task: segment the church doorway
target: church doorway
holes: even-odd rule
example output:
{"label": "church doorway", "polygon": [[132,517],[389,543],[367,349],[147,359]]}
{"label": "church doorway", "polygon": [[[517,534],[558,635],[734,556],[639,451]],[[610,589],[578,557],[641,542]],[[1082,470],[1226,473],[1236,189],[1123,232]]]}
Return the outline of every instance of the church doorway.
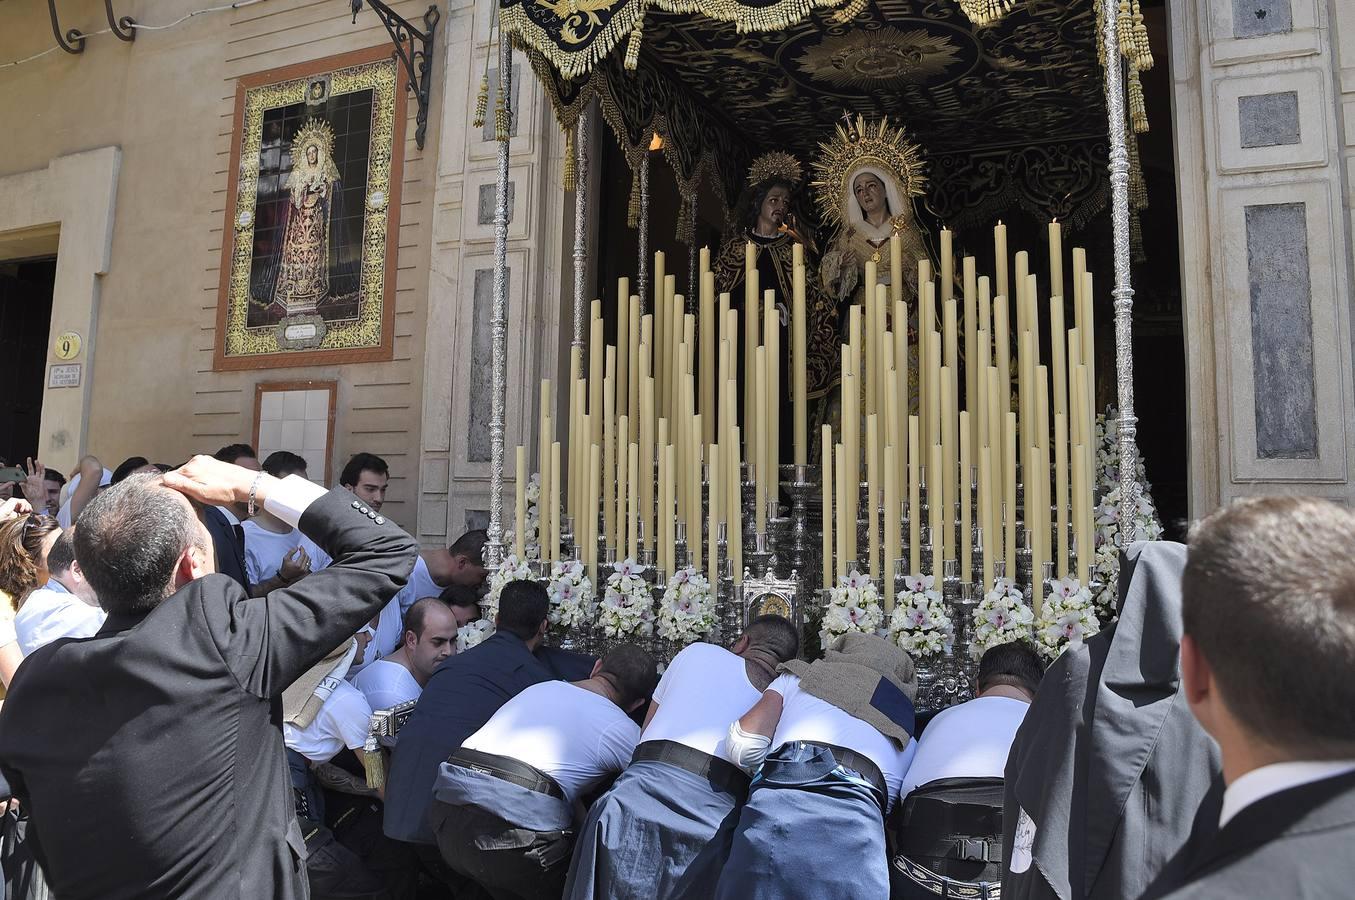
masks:
{"label": "church doorway", "polygon": [[10,465],[21,464],[25,458],[36,454],[38,450],[47,353],[56,269],[56,256],[0,261],[0,386],[0,456]]}

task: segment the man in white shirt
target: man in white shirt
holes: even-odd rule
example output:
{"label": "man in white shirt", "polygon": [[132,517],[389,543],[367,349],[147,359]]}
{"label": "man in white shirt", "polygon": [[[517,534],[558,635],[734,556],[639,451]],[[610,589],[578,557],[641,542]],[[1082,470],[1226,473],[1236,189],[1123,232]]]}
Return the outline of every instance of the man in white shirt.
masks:
{"label": "man in white shirt", "polygon": [[391,654],[374,662],[355,677],[352,683],[364,694],[372,710],[384,710],[417,698],[433,672],[443,660],[456,652],[457,622],[452,610],[439,599],[430,597],[417,601],[405,615],[402,645]]}
{"label": "man in white shirt", "polygon": [[648,900],[670,896],[680,887],[690,896],[708,896],[713,890],[732,835],[734,809],[747,795],[748,776],[734,765],[727,749],[728,724],[752,707],[775,676],[777,666],[797,656],[799,637],[793,623],[775,615],[756,618],[729,651],[708,643],[693,643],[674,657],[653,694],[640,743],[629,766],[603,797],[593,804],[579,833],[578,846],[564,895],[575,900],[604,895],[617,900]]}
{"label": "man in white shirt", "polygon": [[15,616],[14,625],[20,650],[26,655],[55,640],[66,637],[79,638],[93,636],[102,626],[106,617],[74,556],[74,529],[67,529],[58,537],[47,554],[47,566],[50,576],[46,585],[30,593]]}
{"label": "man in white shirt", "polygon": [[[324,552],[296,528],[264,510],[258,510],[255,516],[240,523],[243,530],[246,571],[253,597],[265,596],[273,590],[290,585],[311,572],[326,567],[329,561]],[[269,455],[262,465],[263,471],[277,478],[284,478],[290,475],[308,478],[306,461],[298,455],[287,451],[278,451]]]}
{"label": "man in white shirt", "polygon": [[891,864],[894,900],[924,900],[936,897],[932,886],[948,878],[952,887],[979,897],[1000,888],[1004,773],[1011,745],[1040,684],[1044,667],[1037,653],[1025,642],[1013,642],[990,648],[980,658],[976,680],[978,695],[972,700],[940,711],[925,728],[901,788],[903,808],[894,832],[897,853]]}
{"label": "man in white shirt", "polygon": [[444,589],[454,585],[461,585],[478,591],[487,577],[482,555],[487,532],[481,528],[465,533],[449,546],[423,550],[407,585],[397,597],[403,611],[419,599],[430,596],[436,596]]}
{"label": "man in white shirt", "polygon": [[[443,764],[435,781],[430,819],[442,859],[453,869],[480,884],[493,895],[521,898],[560,898],[574,841],[571,826],[580,802],[606,778],[626,768],[641,732],[629,715],[646,701],[658,681],[654,659],[634,645],[619,645],[594,665],[591,678],[577,682],[547,681],[528,687],[506,703]],[[494,843],[504,832],[514,832],[516,840]]]}
{"label": "man in white shirt", "polygon": [[852,632],[837,639],[822,659],[809,663],[799,659],[789,662],[754,707],[729,727],[729,754],[745,769],[758,771],[740,815],[727,861],[714,894],[720,900],[817,900],[824,897],[887,898],[890,887],[883,818],[895,800],[915,751],[913,698],[916,688],[913,663],[902,649],[878,636]]}
{"label": "man in white shirt", "polygon": [[1181,665],[1184,694],[1197,720],[1219,745],[1225,784],[1218,831],[1194,858],[1185,884],[1168,896],[1175,898],[1268,897],[1349,897],[1355,877],[1355,711],[1355,553],[1355,511],[1323,499],[1274,496],[1242,500],[1208,517],[1192,532],[1183,579]]}

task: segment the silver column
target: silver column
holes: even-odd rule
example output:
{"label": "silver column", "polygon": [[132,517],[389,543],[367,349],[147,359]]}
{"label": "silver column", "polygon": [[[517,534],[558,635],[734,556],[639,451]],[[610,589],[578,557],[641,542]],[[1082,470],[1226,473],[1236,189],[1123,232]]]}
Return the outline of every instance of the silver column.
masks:
{"label": "silver column", "polygon": [[509,186],[510,138],[512,118],[512,50],[510,40],[499,30],[499,84],[500,100],[506,112],[506,126],[499,137],[495,226],[495,261],[491,321],[491,368],[492,372],[490,434],[490,478],[489,521],[484,556],[486,567],[494,568],[502,559],[502,502],[506,391],[507,245],[509,214],[508,190]]}

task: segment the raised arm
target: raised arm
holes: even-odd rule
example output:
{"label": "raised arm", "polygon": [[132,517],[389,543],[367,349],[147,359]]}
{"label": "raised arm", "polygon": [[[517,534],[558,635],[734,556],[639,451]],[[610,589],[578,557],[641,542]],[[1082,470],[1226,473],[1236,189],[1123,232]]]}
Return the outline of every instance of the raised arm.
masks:
{"label": "raised arm", "polygon": [[223,655],[243,687],[261,697],[276,696],[377,613],[405,583],[413,567],[417,549],[415,541],[399,527],[368,509],[343,488],[327,491],[296,475],[280,480],[204,457],[197,457],[181,469],[165,475],[165,483],[202,503],[247,502],[253,489],[255,504],[304,532],[334,559],[331,566],[261,598],[249,599],[235,586],[224,603],[216,592],[202,591],[203,614]]}
{"label": "raised arm", "polygon": [[771,748],[771,741],[781,716],[784,703],[782,695],[778,691],[768,688],[755,704],[738,720],[731,724],[727,740],[729,754],[735,764],[750,772],[760,767]]}

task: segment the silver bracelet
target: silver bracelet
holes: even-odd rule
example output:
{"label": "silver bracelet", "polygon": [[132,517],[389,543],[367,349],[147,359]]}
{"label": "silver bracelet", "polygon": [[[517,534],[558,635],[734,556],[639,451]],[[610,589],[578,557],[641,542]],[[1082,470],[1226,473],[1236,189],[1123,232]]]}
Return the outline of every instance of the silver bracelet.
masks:
{"label": "silver bracelet", "polygon": [[247,513],[251,519],[256,515],[256,495],[257,489],[264,474],[263,472],[259,472],[256,476],[251,485],[248,498]]}

